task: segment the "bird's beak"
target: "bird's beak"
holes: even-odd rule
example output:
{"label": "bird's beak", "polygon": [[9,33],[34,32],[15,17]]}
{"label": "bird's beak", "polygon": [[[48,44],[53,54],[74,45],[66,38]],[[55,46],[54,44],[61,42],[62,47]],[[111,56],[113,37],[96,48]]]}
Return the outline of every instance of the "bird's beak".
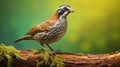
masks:
{"label": "bird's beak", "polygon": [[70,12],[73,13],[74,12],[71,8]]}
{"label": "bird's beak", "polygon": [[74,12],[71,8],[70,11],[72,14]]}

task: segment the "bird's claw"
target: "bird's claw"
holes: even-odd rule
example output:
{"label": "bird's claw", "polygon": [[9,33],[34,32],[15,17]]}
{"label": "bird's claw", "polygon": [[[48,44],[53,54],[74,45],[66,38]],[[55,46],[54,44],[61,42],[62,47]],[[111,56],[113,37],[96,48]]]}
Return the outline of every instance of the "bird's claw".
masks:
{"label": "bird's claw", "polygon": [[53,51],[50,51],[50,55],[55,55],[57,54]]}

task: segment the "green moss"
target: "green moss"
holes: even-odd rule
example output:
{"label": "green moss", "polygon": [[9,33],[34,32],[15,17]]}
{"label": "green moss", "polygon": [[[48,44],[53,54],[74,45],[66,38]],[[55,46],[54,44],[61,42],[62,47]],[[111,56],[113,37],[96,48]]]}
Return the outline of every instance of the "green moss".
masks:
{"label": "green moss", "polygon": [[56,55],[53,61],[50,66],[51,67],[64,67],[64,57],[63,59],[60,55]]}
{"label": "green moss", "polygon": [[[47,67],[45,66],[49,67],[47,66],[54,67],[64,67],[64,59],[59,55],[50,55],[50,51],[48,49],[44,48],[41,50],[31,50],[35,53],[38,53],[40,56],[37,61],[36,67]],[[7,58],[8,62],[7,63],[7,67],[12,67],[12,63],[14,60],[14,58],[19,59],[21,59],[26,60],[23,58],[21,58],[19,54],[20,54],[19,51],[12,46],[5,46],[5,44],[0,44],[0,61],[4,60],[4,58]]]}
{"label": "green moss", "polygon": [[3,58],[7,58],[8,60],[7,67],[12,67],[11,64],[13,60],[13,57],[19,59],[20,59],[19,52],[12,46],[4,46],[6,45],[1,43],[0,46],[0,61],[3,60],[5,59]]}
{"label": "green moss", "polygon": [[[64,67],[64,59],[59,55],[54,55],[50,56],[50,53],[48,49],[45,48],[41,50],[40,53],[40,57],[38,61],[37,60],[37,64],[36,67],[42,67],[46,66],[55,67]],[[36,51],[35,51],[35,52],[39,53]]]}
{"label": "green moss", "polygon": [[37,67],[40,66],[50,65],[50,54],[48,49],[44,48],[40,51],[40,57],[38,61],[37,62]]}

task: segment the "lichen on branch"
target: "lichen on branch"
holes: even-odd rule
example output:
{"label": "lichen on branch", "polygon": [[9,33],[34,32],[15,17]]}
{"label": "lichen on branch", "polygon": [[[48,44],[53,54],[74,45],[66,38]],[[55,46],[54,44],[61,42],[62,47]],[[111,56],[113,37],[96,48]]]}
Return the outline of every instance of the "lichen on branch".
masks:
{"label": "lichen on branch", "polygon": [[11,64],[14,58],[21,59],[20,55],[18,54],[20,54],[17,49],[12,46],[5,46],[5,44],[1,43],[0,46],[0,61],[4,60],[6,57],[8,61],[7,62],[7,67],[12,67]]}
{"label": "lichen on branch", "polygon": [[[44,48],[40,50],[28,50],[34,54],[32,55],[33,54],[28,54],[24,53],[24,51],[17,50],[17,49],[12,46],[4,46],[6,45],[1,43],[0,46],[0,62],[4,61],[8,61],[7,62],[6,64],[0,64],[0,67],[2,65],[3,66],[7,64],[7,67],[17,66],[12,62],[15,62],[16,64],[16,61],[23,62],[21,61],[26,61],[30,59],[31,61],[35,61],[32,59],[31,58],[35,57],[36,58],[35,63],[36,63],[36,67],[43,67],[47,66],[54,67],[64,67],[64,59],[59,55],[52,55],[51,57],[50,51],[48,49]],[[21,63],[21,66],[27,66],[23,64],[25,63]],[[37,54],[36,56],[34,55]]]}
{"label": "lichen on branch", "polygon": [[[40,51],[39,51],[41,56],[38,58],[36,67],[42,67],[43,65],[43,67],[47,66],[54,67],[64,67],[64,58],[59,55],[51,55],[49,50],[45,48],[44,48]],[[38,53],[37,51],[36,53]]]}
{"label": "lichen on branch", "polygon": [[5,46],[4,44],[0,44],[0,67],[120,67],[120,52],[118,51],[114,53],[103,54],[92,55],[90,54],[76,54],[66,53],[60,52],[56,52],[55,55],[51,55],[49,50],[45,48],[44,48],[40,50],[18,50],[16,49],[12,46]]}

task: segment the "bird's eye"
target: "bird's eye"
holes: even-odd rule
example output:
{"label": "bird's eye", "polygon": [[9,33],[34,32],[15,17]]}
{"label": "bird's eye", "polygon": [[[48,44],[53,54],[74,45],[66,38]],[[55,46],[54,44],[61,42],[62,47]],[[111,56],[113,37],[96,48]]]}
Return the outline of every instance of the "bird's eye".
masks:
{"label": "bird's eye", "polygon": [[59,15],[62,15],[64,12],[64,10],[59,9],[58,11]]}

